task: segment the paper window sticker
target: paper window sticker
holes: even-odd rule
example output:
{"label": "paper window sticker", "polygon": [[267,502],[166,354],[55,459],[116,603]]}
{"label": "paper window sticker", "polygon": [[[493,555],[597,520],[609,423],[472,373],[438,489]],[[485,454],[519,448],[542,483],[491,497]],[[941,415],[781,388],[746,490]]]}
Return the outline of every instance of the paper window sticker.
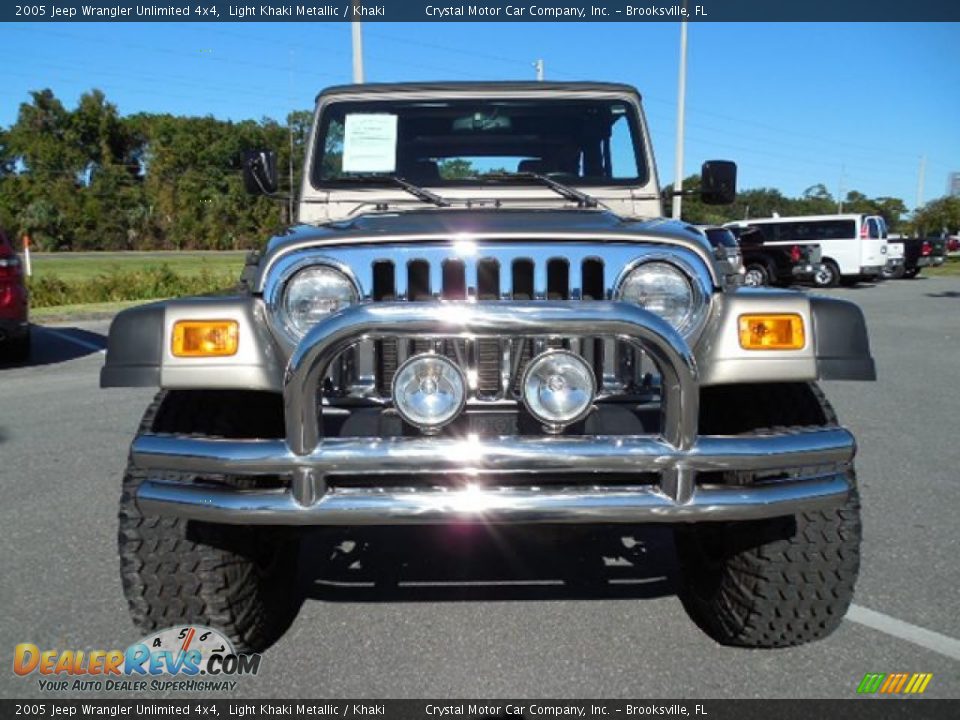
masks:
{"label": "paper window sticker", "polygon": [[344,172],[365,173],[392,173],[396,170],[397,116],[393,114],[346,114],[344,129],[344,143],[342,167]]}

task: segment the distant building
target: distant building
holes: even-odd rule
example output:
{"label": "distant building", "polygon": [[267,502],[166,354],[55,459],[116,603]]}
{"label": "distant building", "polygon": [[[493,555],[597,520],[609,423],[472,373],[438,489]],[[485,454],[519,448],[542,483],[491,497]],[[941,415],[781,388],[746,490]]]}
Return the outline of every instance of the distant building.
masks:
{"label": "distant building", "polygon": [[953,197],[960,197],[960,172],[953,172],[948,175],[948,180],[947,195]]}

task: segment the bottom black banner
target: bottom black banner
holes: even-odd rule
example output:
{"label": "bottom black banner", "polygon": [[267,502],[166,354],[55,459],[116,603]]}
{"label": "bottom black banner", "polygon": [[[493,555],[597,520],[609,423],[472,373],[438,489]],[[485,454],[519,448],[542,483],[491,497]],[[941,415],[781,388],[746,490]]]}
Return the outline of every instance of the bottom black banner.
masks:
{"label": "bottom black banner", "polygon": [[960,705],[957,700],[925,700],[914,699],[834,700],[708,700],[686,701],[656,700],[394,700],[384,701],[356,700],[238,700],[234,701],[212,700],[0,700],[0,718],[148,718],[157,717],[245,719],[278,718],[386,718],[390,720],[439,720],[493,718],[521,720],[554,720],[558,718],[700,718],[712,720],[798,720],[836,718],[847,720],[882,720],[900,718],[940,720],[960,717]]}

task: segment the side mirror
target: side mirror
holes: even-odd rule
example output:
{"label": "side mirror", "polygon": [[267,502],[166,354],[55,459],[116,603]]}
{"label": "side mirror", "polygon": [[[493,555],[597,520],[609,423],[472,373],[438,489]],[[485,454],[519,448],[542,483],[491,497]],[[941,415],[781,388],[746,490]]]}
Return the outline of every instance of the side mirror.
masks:
{"label": "side mirror", "polygon": [[701,200],[704,204],[715,205],[724,205],[733,203],[736,198],[736,180],[737,168],[735,162],[720,160],[706,161],[702,166],[701,181]]}
{"label": "side mirror", "polygon": [[256,195],[269,195],[276,192],[278,186],[276,164],[276,153],[270,150],[243,151],[243,179],[246,192]]}

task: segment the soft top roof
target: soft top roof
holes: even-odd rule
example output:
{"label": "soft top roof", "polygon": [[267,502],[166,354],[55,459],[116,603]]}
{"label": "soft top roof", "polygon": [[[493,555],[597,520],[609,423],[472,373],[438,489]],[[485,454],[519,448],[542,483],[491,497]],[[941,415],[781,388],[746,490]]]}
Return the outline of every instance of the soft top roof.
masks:
{"label": "soft top roof", "polygon": [[333,95],[384,92],[414,92],[427,94],[445,92],[489,94],[496,91],[517,92],[542,92],[546,94],[568,91],[587,91],[610,92],[640,96],[636,88],[628,84],[616,83],[580,81],[575,82],[517,81],[453,81],[449,82],[373,83],[339,85],[326,88],[318,94],[317,99]]}

